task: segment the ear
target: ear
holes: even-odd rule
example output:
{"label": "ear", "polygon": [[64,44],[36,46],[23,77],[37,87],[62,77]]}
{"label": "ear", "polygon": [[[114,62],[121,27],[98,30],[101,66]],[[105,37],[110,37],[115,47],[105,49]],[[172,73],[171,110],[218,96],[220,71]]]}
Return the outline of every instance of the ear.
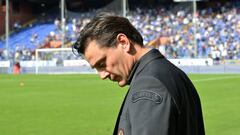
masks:
{"label": "ear", "polygon": [[130,41],[126,35],[122,33],[119,33],[117,36],[116,40],[117,40],[118,47],[121,47],[124,51],[129,52],[130,52]]}

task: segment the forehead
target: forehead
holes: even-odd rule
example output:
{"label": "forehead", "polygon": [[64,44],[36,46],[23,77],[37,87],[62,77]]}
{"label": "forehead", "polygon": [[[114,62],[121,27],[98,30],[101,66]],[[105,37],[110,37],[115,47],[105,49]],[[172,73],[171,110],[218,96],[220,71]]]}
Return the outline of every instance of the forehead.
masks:
{"label": "forehead", "polygon": [[93,65],[100,59],[106,55],[108,48],[100,47],[102,48],[100,48],[98,43],[94,40],[92,42],[91,40],[88,44],[87,48],[85,50],[84,56],[91,66]]}

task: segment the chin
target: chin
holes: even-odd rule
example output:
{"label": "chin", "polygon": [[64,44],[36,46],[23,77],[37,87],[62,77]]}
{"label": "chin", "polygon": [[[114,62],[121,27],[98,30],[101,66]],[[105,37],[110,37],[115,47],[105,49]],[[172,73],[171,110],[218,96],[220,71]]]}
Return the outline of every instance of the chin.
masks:
{"label": "chin", "polygon": [[120,87],[124,87],[126,85],[119,85]]}
{"label": "chin", "polygon": [[118,85],[121,87],[127,86],[125,85],[128,84],[124,81],[120,81],[119,83],[118,81]]}

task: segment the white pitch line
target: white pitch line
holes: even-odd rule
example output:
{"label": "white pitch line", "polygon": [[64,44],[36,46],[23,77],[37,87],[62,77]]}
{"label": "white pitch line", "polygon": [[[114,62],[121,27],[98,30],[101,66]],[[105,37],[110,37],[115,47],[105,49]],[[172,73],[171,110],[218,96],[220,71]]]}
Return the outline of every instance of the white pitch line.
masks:
{"label": "white pitch line", "polygon": [[194,82],[200,82],[209,81],[222,80],[227,79],[240,78],[240,76],[227,76],[223,77],[217,77],[204,79],[191,80]]}

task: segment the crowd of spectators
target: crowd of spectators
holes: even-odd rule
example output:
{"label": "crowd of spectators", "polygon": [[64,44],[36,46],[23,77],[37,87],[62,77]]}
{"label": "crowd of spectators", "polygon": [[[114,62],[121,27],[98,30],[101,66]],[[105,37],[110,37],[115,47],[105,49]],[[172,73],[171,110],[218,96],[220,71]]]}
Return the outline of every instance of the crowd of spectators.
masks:
{"label": "crowd of spectators", "polygon": [[[191,58],[195,56],[198,58],[212,58],[216,60],[223,59],[240,59],[240,18],[239,9],[229,3],[225,5],[216,5],[219,10],[218,12],[214,12],[212,8],[205,9],[199,10],[196,15],[195,24],[194,26],[193,20],[194,16],[192,12],[181,10],[175,13],[171,10],[165,10],[164,8],[143,10],[139,9],[133,12],[129,16],[129,18],[138,29],[144,36],[144,43],[146,44],[157,38],[160,39],[164,37],[168,38],[167,42],[162,43],[157,41],[158,45],[153,45],[159,48],[166,57],[171,58]],[[194,33],[196,33],[196,37],[194,39]]]}
{"label": "crowd of spectators", "polygon": [[[140,32],[144,38],[144,44],[156,47],[168,58],[213,58],[214,60],[235,59],[240,59],[240,20],[239,7],[234,6],[231,2],[224,5],[219,4],[215,7],[217,11],[210,7],[198,10],[196,14],[194,15],[191,10],[179,10],[175,11],[170,9],[163,8],[145,9],[137,9],[128,13],[127,16],[132,23]],[[61,20],[57,18],[51,22],[56,26],[55,30],[50,32],[43,43],[36,42],[40,48],[45,47],[52,47],[47,44],[51,41],[60,41],[64,37],[66,44],[70,45],[75,42],[81,29],[97,12],[81,14],[81,16],[66,19],[65,32],[63,36],[61,32],[63,27],[62,28]],[[25,48],[22,50],[16,50],[12,57],[21,60],[27,60],[34,59],[34,53]],[[37,34],[33,34],[30,38],[31,42],[35,42],[37,38]],[[4,58],[5,51],[0,49],[0,60]]]}

